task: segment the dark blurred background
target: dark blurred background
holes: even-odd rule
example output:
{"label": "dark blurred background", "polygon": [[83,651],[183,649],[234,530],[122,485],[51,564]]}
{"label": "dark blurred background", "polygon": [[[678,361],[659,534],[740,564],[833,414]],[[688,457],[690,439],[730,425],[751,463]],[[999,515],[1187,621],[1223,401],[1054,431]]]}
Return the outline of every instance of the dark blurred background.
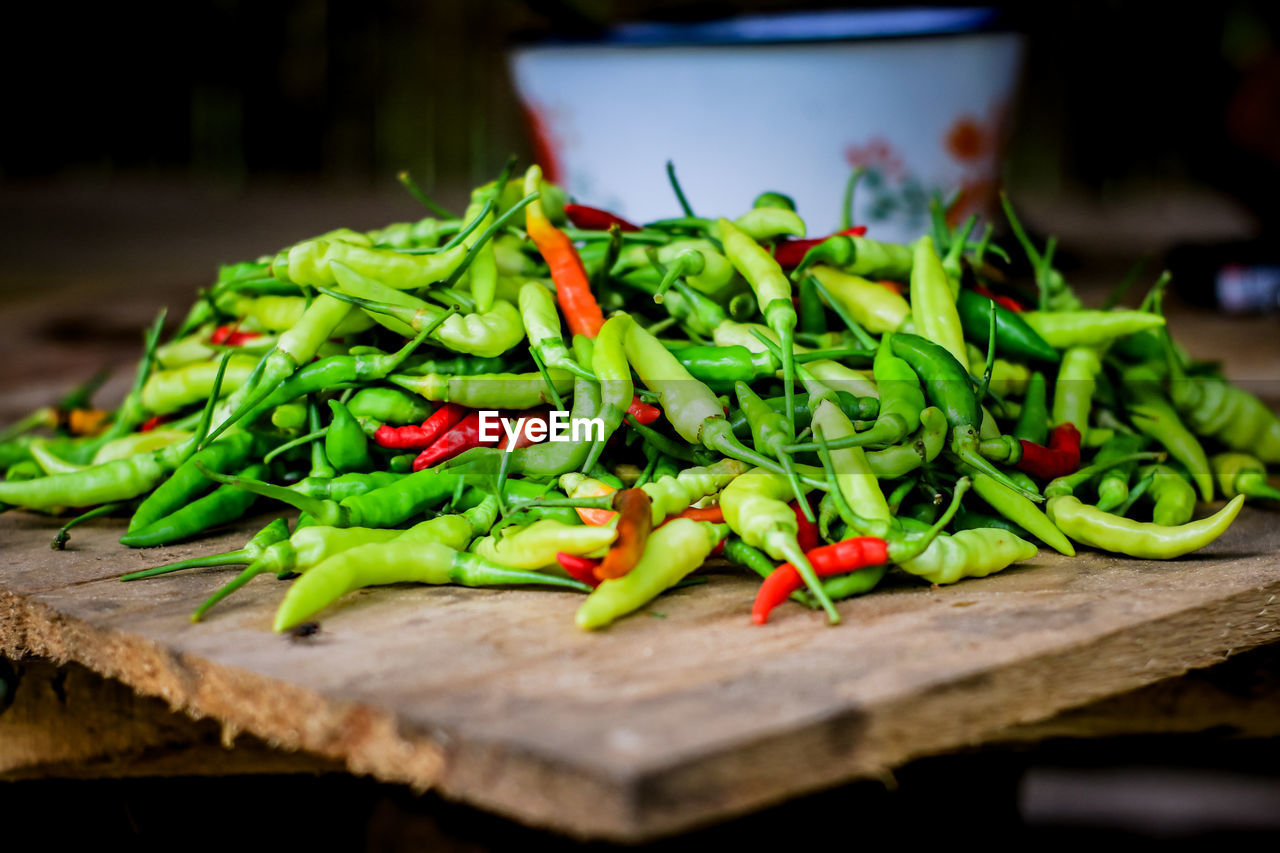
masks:
{"label": "dark blurred background", "polygon": [[[203,182],[230,191],[291,182],[346,190],[388,188],[397,169],[409,168],[427,184],[470,186],[494,174],[510,151],[527,157],[531,151],[503,58],[512,41],[590,32],[621,20],[700,20],[739,13],[850,7],[860,4],[763,0],[682,3],[671,0],[440,0],[430,3],[390,0],[368,2],[197,0],[182,4],[20,4],[6,11],[7,48],[0,53],[9,119],[0,141],[0,175],[6,188],[31,182],[113,183],[137,179]],[[1107,194],[1153,182],[1194,184],[1230,194],[1268,223],[1277,216],[1276,179],[1280,153],[1280,6],[1261,0],[1226,0],[1177,13],[1159,4],[1106,2],[1002,3],[1009,24],[1030,36],[1025,86],[1011,144],[1007,181],[1015,187]]]}
{"label": "dark blurred background", "polygon": [[[554,35],[584,35],[623,20],[693,20],[796,8],[796,4],[758,0],[684,3],[654,0],[371,0],[367,2],[192,0],[186,3],[14,4],[7,8],[0,61],[8,119],[0,140],[0,340],[0,417],[33,409],[107,360],[123,367],[137,357],[138,330],[162,302],[178,314],[219,262],[250,257],[339,224],[365,228],[422,214],[394,180],[406,168],[445,203],[458,206],[468,188],[493,176],[511,152],[528,162],[533,149],[506,67],[505,50],[515,42]],[[1260,0],[1225,0],[1180,11],[1167,4],[1096,2],[1001,4],[1009,25],[1027,34],[1027,61],[1002,178],[1037,231],[1062,234],[1066,263],[1076,254],[1077,282],[1108,284],[1142,254],[1161,260],[1178,243],[1247,241],[1255,260],[1280,262],[1267,239],[1280,228],[1280,6]],[[960,789],[968,828],[1042,841],[1066,825],[1092,836],[1118,826],[1141,837],[1160,834],[1170,777],[1188,802],[1224,801],[1216,779],[1243,772],[1270,807],[1249,814],[1275,817],[1274,741],[1227,748],[1211,736],[1101,743],[1087,750],[1089,766],[1156,766],[1169,773],[1134,777],[1133,816],[1106,823],[1072,808],[1092,784],[1088,778],[1051,791],[1055,765],[1071,764],[1071,747],[918,763],[901,774],[902,794],[868,794],[887,822],[933,812]],[[361,839],[372,804],[448,821],[452,806],[423,804],[398,789],[367,790],[372,783],[335,781],[326,789],[303,788],[325,803],[354,793],[361,805],[340,831]],[[112,832],[130,836],[156,787],[103,784],[73,792],[113,816]],[[1231,358],[1229,373],[1275,377],[1277,364],[1274,328],[1231,321],[1212,327],[1217,339],[1254,334],[1261,345]],[[867,793],[864,784],[728,831],[745,837],[849,809],[849,791]],[[229,780],[173,788],[167,802],[181,819],[187,794],[228,803],[242,799],[242,784]],[[1191,831],[1263,831],[1274,842],[1276,822],[1234,823],[1229,803]],[[21,782],[6,798],[31,809],[61,789]],[[477,814],[461,822],[495,848],[500,820]],[[121,369],[102,397],[120,395],[129,372]],[[848,8],[850,4],[808,2],[804,8]],[[971,783],[992,783],[989,799]],[[196,811],[177,824],[192,827]]]}

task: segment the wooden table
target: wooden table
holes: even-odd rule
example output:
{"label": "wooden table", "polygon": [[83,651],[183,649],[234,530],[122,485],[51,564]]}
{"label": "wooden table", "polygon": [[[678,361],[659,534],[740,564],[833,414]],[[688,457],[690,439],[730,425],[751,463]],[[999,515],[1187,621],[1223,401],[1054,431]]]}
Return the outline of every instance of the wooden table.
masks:
{"label": "wooden table", "polygon": [[[846,624],[825,629],[820,616],[786,606],[766,628],[751,627],[747,615],[755,584],[742,576],[715,573],[706,586],[671,593],[604,634],[583,634],[571,624],[577,597],[564,593],[404,587],[357,592],[325,615],[323,632],[305,643],[274,636],[268,626],[283,587],[271,578],[257,579],[198,626],[186,621],[193,606],[229,577],[227,570],[203,570],[128,585],[115,580],[126,571],[239,545],[252,524],[197,543],[138,552],[116,545],[120,523],[101,521],[76,532],[66,553],[47,549],[56,521],[18,512],[0,516],[0,654],[81,665],[195,718],[209,718],[228,744],[247,732],[253,747],[231,753],[246,766],[273,766],[281,751],[304,750],[312,767],[335,766],[425,788],[533,823],[584,836],[637,841],[717,820],[852,778],[878,774],[914,757],[1063,728],[1061,712],[1151,685],[1279,638],[1280,534],[1273,514],[1247,509],[1229,535],[1196,556],[1157,564],[1086,552],[1072,561],[1049,554],[990,579],[937,589],[904,582],[840,606]],[[83,353],[43,376],[41,362],[67,350],[66,341],[42,335],[54,316],[86,313],[80,298],[104,291],[81,272],[50,275],[48,293],[29,293],[7,306],[6,327],[17,331],[0,354],[10,359],[0,409],[16,411],[93,359]],[[1275,366],[1269,326],[1229,324],[1212,317],[1200,325],[1174,324],[1196,352],[1226,338],[1239,348],[1232,372],[1259,379]],[[34,745],[40,704],[20,691],[13,710],[0,718],[0,744],[16,731]],[[0,751],[1,771],[57,753],[74,765],[76,747],[56,736],[24,759]],[[157,284],[101,306],[108,315],[122,317],[167,287]],[[99,738],[145,743],[155,732],[104,723]],[[119,692],[112,701],[121,720],[133,715],[131,693]],[[47,676],[52,680],[93,677],[75,668]],[[128,336],[109,351],[123,354],[136,346]],[[121,263],[111,281],[141,266]],[[164,714],[146,705],[162,731]]]}

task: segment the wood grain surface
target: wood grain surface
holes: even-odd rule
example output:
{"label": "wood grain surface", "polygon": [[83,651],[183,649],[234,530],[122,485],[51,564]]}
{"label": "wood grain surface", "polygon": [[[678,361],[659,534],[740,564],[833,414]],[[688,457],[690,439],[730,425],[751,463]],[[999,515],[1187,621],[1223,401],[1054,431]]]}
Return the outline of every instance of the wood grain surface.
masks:
{"label": "wood grain surface", "polygon": [[258,579],[199,626],[186,619],[192,607],[231,575],[212,568],[125,585],[116,579],[126,571],[238,544],[250,527],[192,545],[131,552],[115,543],[120,522],[104,521],[77,532],[67,552],[48,550],[56,521],[26,514],[0,516],[0,653],[75,661],[198,717],[213,716],[230,732],[249,731],[269,744],[340,760],[353,771],[427,788],[530,822],[585,836],[635,840],[678,831],[859,776],[874,775],[911,758],[980,742],[1003,730],[1215,662],[1280,636],[1276,597],[1280,592],[1280,531],[1267,513],[1249,510],[1225,538],[1195,557],[1168,562],[1125,561],[1087,552],[1071,560],[1048,554],[993,578],[937,589],[907,582],[840,606],[847,624],[827,629],[820,616],[789,605],[765,628],[749,625],[752,580],[729,573],[659,599],[652,607],[600,634],[582,634],[572,623],[575,593],[400,587],[354,593],[325,614],[322,632],[306,643],[270,634],[270,619],[283,590],[273,578]]}

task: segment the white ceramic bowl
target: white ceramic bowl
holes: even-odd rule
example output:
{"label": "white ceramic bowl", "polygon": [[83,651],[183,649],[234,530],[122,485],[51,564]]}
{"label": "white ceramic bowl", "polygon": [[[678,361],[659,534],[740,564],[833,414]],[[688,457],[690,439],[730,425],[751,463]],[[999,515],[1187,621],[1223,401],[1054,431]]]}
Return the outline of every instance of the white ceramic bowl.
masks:
{"label": "white ceramic bowl", "polygon": [[927,199],[933,191],[964,193],[955,214],[988,209],[996,191],[1001,150],[1023,51],[1022,37],[999,29],[995,14],[985,9],[908,9],[746,17],[698,25],[623,25],[600,41],[536,45],[517,49],[511,56],[512,73],[545,170],[578,200],[642,221],[681,214],[665,176],[665,162],[671,159],[694,210],[701,215],[741,213],[765,189],[790,194],[814,236],[837,226],[845,179],[854,164],[870,169],[857,193],[856,218],[881,239],[905,241],[920,235],[927,225]]}

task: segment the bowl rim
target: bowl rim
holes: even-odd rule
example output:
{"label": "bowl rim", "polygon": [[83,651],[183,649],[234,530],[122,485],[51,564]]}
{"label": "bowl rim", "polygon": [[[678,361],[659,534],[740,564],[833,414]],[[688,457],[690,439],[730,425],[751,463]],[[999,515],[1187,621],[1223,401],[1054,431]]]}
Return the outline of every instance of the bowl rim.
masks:
{"label": "bowl rim", "polygon": [[795,44],[822,42],[853,42],[1013,31],[1001,10],[991,7],[923,7],[829,10],[750,14],[692,22],[631,21],[616,24],[590,36],[551,35],[524,41],[517,45],[518,49],[549,47],[704,47]]}

